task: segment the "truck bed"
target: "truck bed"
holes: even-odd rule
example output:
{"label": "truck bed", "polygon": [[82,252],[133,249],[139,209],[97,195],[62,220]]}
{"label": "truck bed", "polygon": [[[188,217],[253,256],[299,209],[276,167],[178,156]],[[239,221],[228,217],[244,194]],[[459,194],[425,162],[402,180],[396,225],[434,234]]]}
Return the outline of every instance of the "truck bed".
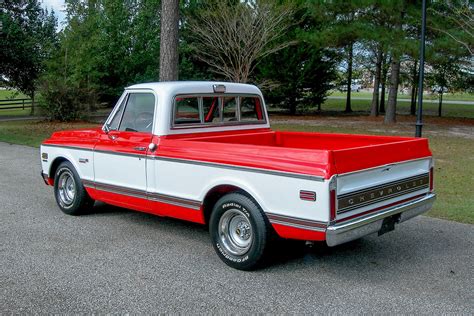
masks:
{"label": "truck bed", "polygon": [[176,136],[171,136],[161,139],[159,155],[163,156],[213,162],[289,172],[316,176],[328,179],[334,174],[341,174],[387,164],[427,157],[431,155],[427,140],[422,138],[336,134],[275,131],[267,129],[262,129],[235,133],[208,133],[204,136],[197,134],[187,134]]}

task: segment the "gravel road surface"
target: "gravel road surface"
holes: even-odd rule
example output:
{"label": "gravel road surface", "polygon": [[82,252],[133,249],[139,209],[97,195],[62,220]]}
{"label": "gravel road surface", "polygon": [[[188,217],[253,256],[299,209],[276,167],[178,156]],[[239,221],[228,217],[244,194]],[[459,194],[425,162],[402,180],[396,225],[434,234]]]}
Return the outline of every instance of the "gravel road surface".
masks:
{"label": "gravel road surface", "polygon": [[474,310],[474,226],[424,217],[416,218],[397,227],[396,231],[380,236],[371,236],[332,249],[320,244],[309,247],[296,243],[282,243],[271,266],[257,272],[241,272],[225,266],[218,258],[210,244],[208,233],[204,227],[176,220],[162,218],[99,204],[90,215],[75,217],[64,215],[55,204],[52,188],[44,185],[41,179],[38,149],[0,143],[0,300],[0,313],[156,313],[160,312],[195,313],[410,313],[434,314],[455,313],[473,314]]}

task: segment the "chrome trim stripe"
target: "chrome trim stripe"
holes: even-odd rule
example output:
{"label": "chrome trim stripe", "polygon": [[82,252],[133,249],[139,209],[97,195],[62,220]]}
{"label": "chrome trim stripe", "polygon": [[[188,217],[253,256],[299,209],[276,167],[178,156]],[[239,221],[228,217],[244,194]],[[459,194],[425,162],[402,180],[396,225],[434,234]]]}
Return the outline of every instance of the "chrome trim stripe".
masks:
{"label": "chrome trim stripe", "polygon": [[189,159],[175,158],[171,158],[159,156],[148,156],[144,153],[140,154],[130,153],[125,153],[110,151],[99,150],[95,150],[88,148],[77,147],[73,146],[51,145],[41,145],[43,146],[58,147],[79,150],[93,151],[99,153],[135,157],[144,158],[152,160],[160,160],[181,163],[186,163],[204,166],[213,167],[225,168],[226,169],[260,173],[264,174],[294,178],[303,179],[313,181],[323,182],[325,181],[324,177],[317,176],[305,174],[300,174],[288,172],[248,167],[240,166],[209,162],[199,161]]}
{"label": "chrome trim stripe", "polygon": [[122,156],[137,157],[143,158],[146,157],[146,153],[126,153],[113,151],[99,150],[95,150],[91,148],[86,148],[75,146],[59,145],[49,144],[41,145],[41,146],[52,147],[63,148],[76,150],[91,151],[98,153],[116,155]]}
{"label": "chrome trim stripe", "polygon": [[138,198],[147,199],[167,204],[170,204],[195,210],[200,210],[203,202],[163,194],[157,193],[147,192],[143,190],[136,189],[113,185],[102,183],[95,182],[88,180],[83,179],[82,182],[85,187],[94,188],[98,190],[104,191],[112,193],[130,196]]}
{"label": "chrome trim stripe", "polygon": [[381,169],[382,169],[393,166],[397,166],[401,164],[413,162],[423,160],[431,159],[434,157],[430,156],[425,156],[427,157],[411,159],[397,162],[390,163],[383,165],[381,165],[364,169],[348,172],[341,174],[337,175],[341,177],[348,175],[364,172],[372,170]]}
{"label": "chrome trim stripe", "polygon": [[91,148],[87,148],[75,146],[64,145],[48,144],[41,144],[41,146],[47,147],[51,147],[64,148],[76,150],[93,151],[93,149]]}
{"label": "chrome trim stripe", "polygon": [[340,209],[338,209],[337,214],[343,214],[351,211],[357,209],[361,208],[384,201],[394,198],[402,196],[406,194],[413,193],[421,190],[425,190],[429,188],[429,185],[426,185],[426,186],[414,188],[415,189],[408,190],[387,196],[372,200],[352,206]]}
{"label": "chrome trim stripe", "polygon": [[371,191],[380,189],[385,187],[394,185],[405,182],[418,180],[427,177],[429,177],[429,173],[424,173],[422,174],[417,175],[410,177],[401,179],[390,182],[388,182],[381,184],[377,186],[374,186],[359,190],[350,192],[341,195],[337,195],[338,199],[357,194],[359,194]]}
{"label": "chrome trim stripe", "polygon": [[211,162],[207,162],[187,159],[177,158],[172,158],[160,156],[148,156],[147,159],[159,160],[171,162],[182,163],[187,163],[192,164],[209,167],[223,168],[225,169],[242,171],[259,173],[271,175],[302,179],[321,182],[326,180],[322,177],[304,174],[300,174],[288,172],[257,168],[232,165]]}
{"label": "chrome trim stripe", "polygon": [[100,150],[94,150],[94,153],[108,154],[113,155],[123,156],[132,157],[146,158],[146,153],[128,153],[112,151]]}
{"label": "chrome trim stripe", "polygon": [[356,218],[352,220],[338,224],[328,226],[326,233],[326,241],[329,246],[333,246],[347,242],[364,236],[379,230],[383,219],[396,214],[401,214],[401,222],[402,222],[427,211],[431,208],[436,198],[436,194],[430,193],[422,197],[404,204],[391,207],[383,211],[365,216]]}
{"label": "chrome trim stripe", "polygon": [[99,190],[105,191],[118,194],[121,194],[134,197],[147,199],[147,196],[146,191],[135,189],[124,187],[113,185],[95,182],[94,184],[96,189]]}
{"label": "chrome trim stripe", "polygon": [[427,189],[429,188],[429,173],[425,173],[414,176],[390,182],[356,191],[351,192],[340,195],[337,196],[338,206],[337,214],[341,214],[377,203],[385,201],[411,193]]}
{"label": "chrome trim stripe", "polygon": [[201,208],[202,204],[200,201],[193,200],[175,197],[158,193],[154,193],[148,192],[147,194],[148,198],[154,201],[181,206],[198,210]]}
{"label": "chrome trim stripe", "polygon": [[95,188],[94,182],[90,180],[81,179],[82,182],[85,187],[94,188]]}
{"label": "chrome trim stripe", "polygon": [[310,220],[294,217],[281,215],[265,212],[268,218],[271,223],[279,224],[304,229],[318,231],[325,231],[328,224],[327,222],[316,221]]}
{"label": "chrome trim stripe", "polygon": [[275,224],[297,228],[301,229],[314,231],[321,232],[325,232],[326,230],[325,228],[317,227],[306,226],[292,223],[282,221],[274,220],[270,220],[270,223]]}
{"label": "chrome trim stripe", "polygon": [[169,129],[173,130],[192,129],[208,128],[225,127],[248,126],[252,128],[262,128],[258,125],[265,125],[268,123],[265,121],[243,121],[237,122],[231,121],[231,123],[222,122],[210,123],[197,123],[191,124],[175,125]]}

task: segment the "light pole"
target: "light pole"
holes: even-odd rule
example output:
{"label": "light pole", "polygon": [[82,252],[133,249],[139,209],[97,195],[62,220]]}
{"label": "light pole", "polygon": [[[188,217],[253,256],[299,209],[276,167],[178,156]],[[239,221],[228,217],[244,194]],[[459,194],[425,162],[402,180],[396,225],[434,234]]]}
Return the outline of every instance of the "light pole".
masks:
{"label": "light pole", "polygon": [[422,137],[422,128],[423,124],[422,120],[423,100],[423,91],[424,69],[425,45],[425,40],[426,18],[426,0],[422,0],[422,25],[421,29],[420,58],[419,82],[418,93],[418,108],[417,115],[416,128],[415,137]]}

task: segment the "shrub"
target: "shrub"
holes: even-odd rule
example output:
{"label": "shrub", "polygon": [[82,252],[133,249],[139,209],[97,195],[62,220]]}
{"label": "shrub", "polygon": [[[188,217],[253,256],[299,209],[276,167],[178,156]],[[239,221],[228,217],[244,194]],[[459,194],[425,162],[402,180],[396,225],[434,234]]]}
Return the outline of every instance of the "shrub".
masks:
{"label": "shrub", "polygon": [[86,118],[90,113],[96,109],[98,96],[95,90],[90,88],[77,87],[69,84],[65,81],[57,80],[45,80],[41,83],[40,90],[40,104],[44,111],[46,116],[51,120],[69,121]]}

